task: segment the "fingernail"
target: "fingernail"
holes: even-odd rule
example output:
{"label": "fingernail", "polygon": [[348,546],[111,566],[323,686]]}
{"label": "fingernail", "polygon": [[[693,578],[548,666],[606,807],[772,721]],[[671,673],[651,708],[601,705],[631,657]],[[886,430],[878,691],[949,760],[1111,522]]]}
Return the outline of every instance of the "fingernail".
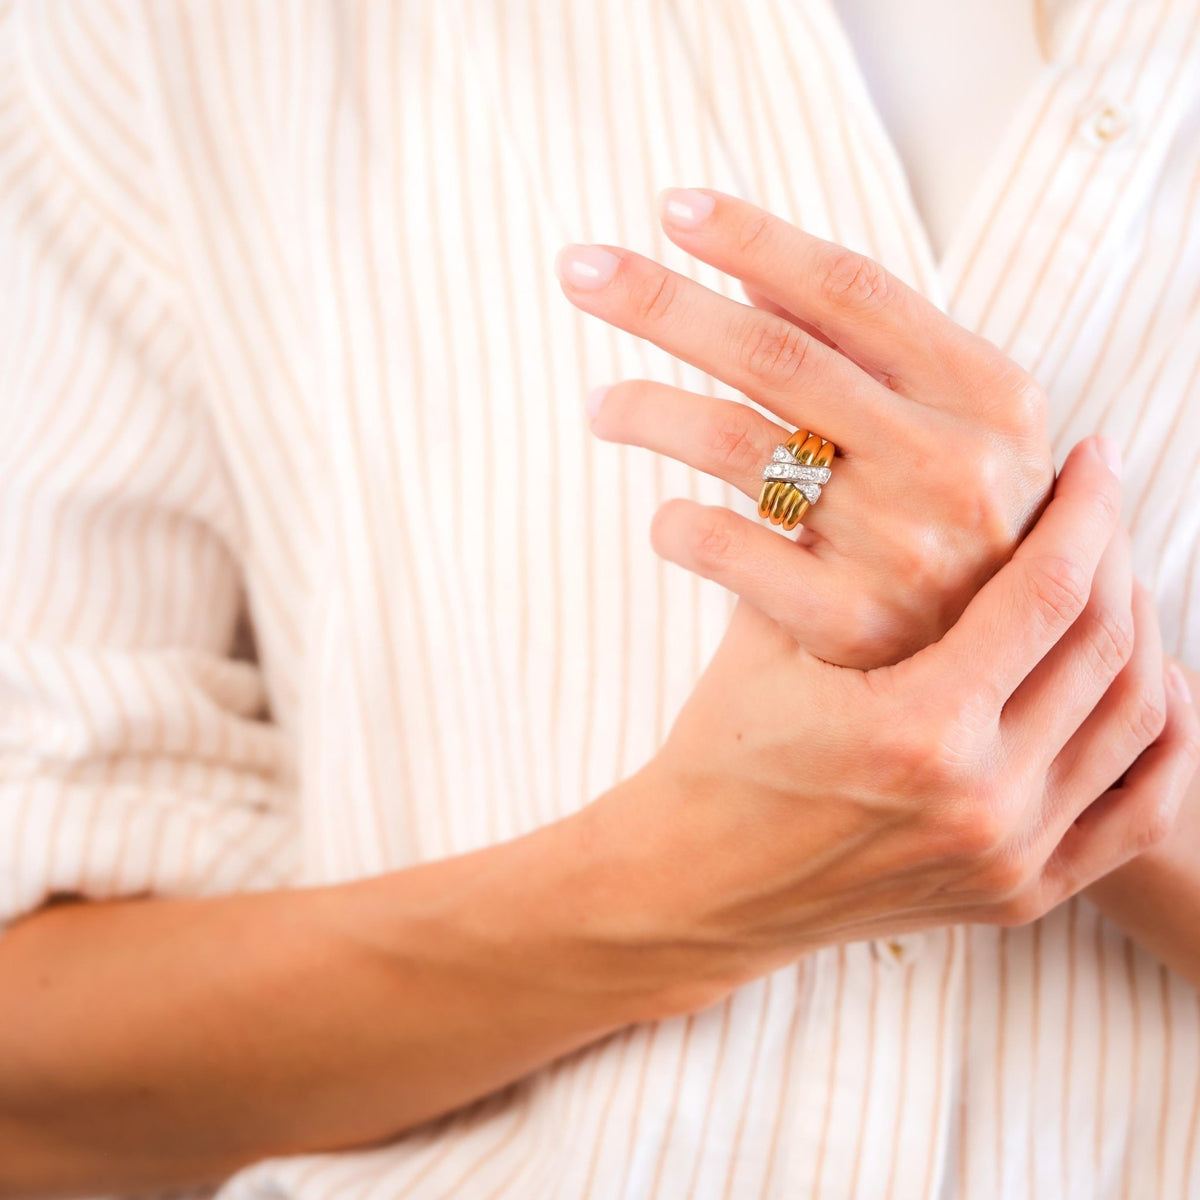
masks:
{"label": "fingernail", "polygon": [[1171,682],[1183,700],[1188,703],[1192,703],[1192,694],[1185,675],[1177,663],[1172,662],[1168,672]]}
{"label": "fingernail", "polygon": [[1102,459],[1117,478],[1121,478],[1122,472],[1122,458],[1118,443],[1113,439],[1105,435],[1098,435],[1096,439],[1097,450]]}
{"label": "fingernail", "polygon": [[701,192],[689,189],[668,189],[662,194],[661,216],[664,223],[683,228],[695,228],[702,224],[712,212],[715,205],[715,199],[711,196]]}
{"label": "fingernail", "polygon": [[620,262],[615,255],[597,246],[583,245],[567,245],[560,250],[555,261],[555,269],[558,276],[563,282],[581,290],[599,290],[611,280]]}
{"label": "fingernail", "polygon": [[586,411],[590,419],[595,419],[596,416],[606,395],[610,389],[610,385],[604,385],[594,388],[587,396],[585,402]]}

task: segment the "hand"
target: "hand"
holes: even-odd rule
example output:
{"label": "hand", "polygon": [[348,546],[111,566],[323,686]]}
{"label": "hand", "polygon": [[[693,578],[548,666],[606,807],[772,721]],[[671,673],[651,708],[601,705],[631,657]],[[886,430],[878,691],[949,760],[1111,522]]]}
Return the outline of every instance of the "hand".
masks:
{"label": "hand", "polygon": [[631,797],[591,812],[593,844],[610,838],[635,858],[614,894],[625,895],[625,937],[682,949],[691,960],[680,979],[702,977],[717,990],[687,995],[693,1005],[823,944],[959,922],[1014,924],[1030,921],[1166,835],[1197,760],[1197,716],[1175,686],[1111,687],[1132,662],[1135,676],[1162,672],[1153,606],[1133,596],[1127,537],[1118,528],[1120,487],[1094,438],[1075,448],[1065,465],[1048,508],[1008,563],[988,582],[940,641],[895,666],[863,672],[833,666],[812,656],[755,607],[740,599],[728,632]]}
{"label": "hand", "polygon": [[[805,233],[740,200],[713,192],[667,193],[663,227],[683,249],[740,279],[767,310],[737,303],[632,252],[611,248],[567,248],[558,262],[565,293],[579,308],[651,341],[740,391],[787,422],[782,426],[748,404],[702,396],[648,380],[618,383],[608,391],[591,426],[599,437],[653,449],[720,478],[757,500],[763,467],[795,427],[814,430],[838,445],[832,479],[796,539],[728,509],[674,498],[657,510],[650,528],[656,552],[731,589],[780,623],[802,646],[832,663],[865,667],[896,661],[938,638],[1012,551],[1046,501],[1054,476],[1041,388],[993,344],[958,325],[875,262]],[[712,200],[711,213],[692,222],[683,215]]]}

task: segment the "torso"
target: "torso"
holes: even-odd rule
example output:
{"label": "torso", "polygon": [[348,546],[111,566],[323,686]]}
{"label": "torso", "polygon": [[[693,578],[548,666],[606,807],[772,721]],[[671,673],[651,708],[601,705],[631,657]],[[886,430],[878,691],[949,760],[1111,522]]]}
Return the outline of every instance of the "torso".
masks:
{"label": "torso", "polygon": [[[247,534],[238,552],[275,719],[286,743],[298,883],[350,879],[485,845],[573,811],[652,755],[723,633],[732,601],[721,589],[656,558],[647,534],[654,509],[676,494],[754,514],[755,502],[674,462],[590,435],[581,404],[590,386],[642,375],[725,396],[730,390],[574,310],[560,294],[551,263],[564,241],[611,241],[650,253],[734,297],[740,288],[672,248],[654,226],[654,194],[675,183],[735,191],[815,233],[871,255],[1033,372],[1047,389],[1055,454],[1098,428],[1122,441],[1135,570],[1155,592],[1169,652],[1200,664],[1200,220],[1200,1],[1089,0],[1055,70],[1018,82],[1029,61],[1015,50],[1007,104],[1029,90],[1001,137],[976,107],[953,136],[975,139],[973,199],[951,189],[941,267],[826,0],[709,1],[311,0],[278,27],[259,5],[132,5],[107,57],[138,75],[145,146],[127,170],[151,163],[163,202],[129,231],[166,260],[205,373],[200,391]],[[224,1184],[220,1199],[615,1200],[883,1196],[901,1200],[1197,1195],[1197,1104],[1200,1040],[1196,995],[1082,900],[1026,928],[948,927],[909,942],[902,962],[867,941],[821,950],[689,1017],[628,1028],[434,1124],[375,1149],[261,1163]],[[69,10],[43,0],[19,7],[22,100],[58,187],[46,221],[80,201],[73,175],[103,124],[101,59],[62,71]],[[252,865],[266,853],[205,837],[152,790],[155,835],[118,852],[154,880],[241,854]],[[64,816],[60,846],[27,846],[22,860],[68,862],[90,830]],[[140,214],[139,197],[104,175],[105,214]],[[197,706],[195,744],[212,757],[224,734]],[[175,297],[149,265],[123,287]],[[1100,138],[1097,110],[1123,110],[1127,131]],[[49,210],[33,191],[11,200],[17,213]],[[893,127],[920,129],[912,107],[892,110]],[[100,842],[86,878],[106,872]]]}

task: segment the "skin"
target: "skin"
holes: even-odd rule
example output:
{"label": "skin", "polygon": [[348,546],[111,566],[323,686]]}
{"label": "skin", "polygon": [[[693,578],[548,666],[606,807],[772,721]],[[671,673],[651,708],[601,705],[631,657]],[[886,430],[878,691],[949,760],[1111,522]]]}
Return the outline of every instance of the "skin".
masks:
{"label": "skin", "polygon": [[678,194],[717,200],[717,193],[669,193],[663,212],[666,232],[691,254],[737,276],[765,302],[762,308],[739,304],[632,252],[613,247],[565,248],[558,262],[566,296],[581,309],[651,342],[717,378],[766,410],[645,380],[622,381],[608,390],[591,425],[596,435],[663,453],[724,480],[756,500],[763,464],[795,428],[814,430],[838,445],[834,479],[799,533],[781,539],[777,529],[724,508],[675,499],[655,512],[650,535],[658,553],[729,588],[781,623],[804,646],[841,665],[871,667],[898,660],[937,639],[1011,552],[1048,497],[1054,476],[1042,391],[1034,380],[990,342],[956,325],[925,298],[861,256],[805,233],[740,200],[725,196],[701,225],[681,229],[670,216]]}
{"label": "skin", "polygon": [[[1002,476],[957,475],[966,492],[952,497],[932,471],[908,480],[912,537],[946,520],[954,546],[976,558],[943,577],[921,576],[946,627],[926,626],[921,649],[904,621],[920,609],[918,591],[882,586],[871,574],[914,560],[897,523],[878,542],[829,535],[802,545],[748,522],[736,536],[704,536],[705,523],[733,517],[674,501],[655,515],[651,533],[659,552],[721,580],[753,579],[737,549],[758,544],[760,594],[767,600],[776,549],[807,565],[786,577],[807,599],[777,598],[775,615],[741,597],[728,632],[657,754],[638,772],[568,818],[496,847],[344,885],[195,900],[145,899],[48,907],[11,927],[0,946],[0,1196],[70,1195],[208,1182],[263,1156],[360,1145],[392,1136],[477,1098],[620,1026],[694,1010],[817,946],[951,921],[1026,921],[1165,838],[1200,756],[1197,717],[1162,662],[1153,610],[1129,579],[1128,545],[1118,526],[1120,486],[1095,438],[1075,448],[1046,502],[1044,460],[1027,431],[974,434],[970,414],[932,417],[957,447],[1009,438],[1031,493],[996,491]],[[838,490],[854,505],[885,486],[842,465],[815,514],[834,516]],[[867,639],[835,618],[856,585],[878,602]],[[822,429],[846,437],[847,458],[870,459],[828,399]],[[1025,382],[997,367],[1003,398],[976,397],[1004,415]],[[629,328],[656,312],[617,300],[606,314]],[[800,362],[772,399],[782,407],[807,377]],[[785,364],[787,344],[753,359],[766,372]],[[737,306],[779,337],[780,314]],[[740,344],[729,330],[724,345],[735,358]]]}
{"label": "skin", "polygon": [[[1200,856],[1200,773],[1195,774],[1189,786],[1170,835],[1087,888],[1083,894],[1126,933],[1200,991]],[[1183,675],[1194,703],[1200,695],[1200,674],[1183,668]]]}
{"label": "skin", "polygon": [[[776,320],[764,323],[742,307],[619,247],[598,248],[615,259],[612,279],[597,280],[594,251],[580,274],[563,265],[564,291],[576,305],[699,366],[784,420],[782,426],[748,405],[695,395],[649,381],[628,381],[608,389],[591,425],[597,436],[666,453],[758,497],[761,465],[795,427],[816,428],[839,444],[835,483],[789,546],[776,532],[722,509],[676,500],[659,509],[652,530],[657,550],[680,565],[718,581],[774,618],[803,645],[824,645],[826,658],[846,665],[887,663],[936,638],[976,588],[1016,546],[1024,520],[1043,503],[1052,469],[1046,436],[1045,397],[1038,384],[989,342],[959,326],[874,261],[792,227],[752,205],[716,192],[672,190],[662,194],[663,229],[682,249],[740,279],[752,304]],[[1089,900],[1194,986],[1200,987],[1200,782],[1194,777],[1173,832],[1086,890]],[[1157,736],[1166,722],[1162,648],[1147,592],[1135,583],[1131,605],[1141,615],[1136,650],[1102,702],[1106,712],[1122,706],[1145,733]],[[911,464],[926,462],[933,446],[945,492],[912,486]],[[1192,705],[1200,694],[1200,676],[1177,664],[1176,691]],[[888,535],[867,547],[865,531],[883,529]]]}

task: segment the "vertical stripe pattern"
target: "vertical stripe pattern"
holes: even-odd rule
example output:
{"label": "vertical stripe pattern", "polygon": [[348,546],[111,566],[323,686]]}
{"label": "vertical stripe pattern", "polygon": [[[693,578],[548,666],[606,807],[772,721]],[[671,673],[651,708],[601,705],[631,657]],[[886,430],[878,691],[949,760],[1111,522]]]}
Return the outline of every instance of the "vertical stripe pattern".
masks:
{"label": "vertical stripe pattern", "polygon": [[[679,182],[733,191],[880,261],[1036,374],[1048,388],[1056,454],[1097,428],[1122,441],[1136,570],[1154,586],[1169,650],[1200,666],[1200,0],[1070,0],[1042,13],[1047,61],[1000,143],[939,263],[832,0],[529,0],[194,0],[0,0],[0,922],[54,895],[201,894],[354,878],[495,843],[575,810],[651,757],[725,629],[733,598],[654,555],[646,529],[656,507],[675,494],[753,514],[754,502],[676,462],[590,436],[580,402],[591,385],[639,376],[724,395],[701,373],[578,313],[560,297],[551,262],[563,241],[610,241],[636,248],[735,298],[739,287],[668,243],[654,221],[655,193]],[[1200,1196],[1200,1011],[1195,994],[1079,898],[1026,929],[955,928],[822,950],[693,1015],[626,1029],[387,1145],[262,1162],[212,1189],[219,1198],[592,1200]]]}

